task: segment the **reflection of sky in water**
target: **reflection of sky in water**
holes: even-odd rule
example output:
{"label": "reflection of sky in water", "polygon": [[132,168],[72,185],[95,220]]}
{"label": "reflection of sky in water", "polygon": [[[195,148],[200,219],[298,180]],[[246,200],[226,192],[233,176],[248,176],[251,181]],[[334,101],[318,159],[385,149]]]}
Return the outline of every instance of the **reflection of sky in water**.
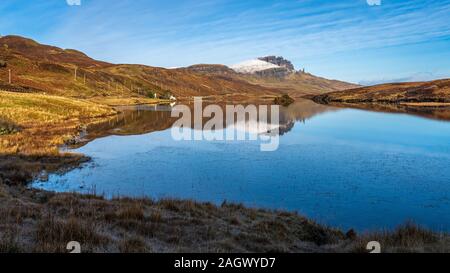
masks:
{"label": "reflection of sky in water", "polygon": [[293,130],[281,137],[279,151],[266,153],[260,152],[260,143],[251,141],[237,142],[173,141],[169,130],[137,136],[112,136],[98,139],[75,151],[91,156],[94,160],[85,168],[75,170],[63,176],[52,175],[47,183],[36,182],[34,186],[50,190],[87,192],[93,189],[99,194],[104,193],[108,196],[117,195],[186,198],[220,203],[224,200],[244,203],[250,206],[295,210],[323,223],[346,228],[354,227],[361,230],[377,228],[392,227],[409,220],[440,230],[450,231],[450,181],[447,172],[450,161],[450,123],[431,120],[405,115],[376,113],[356,110],[344,110],[336,112],[322,113],[303,123],[298,122]]}

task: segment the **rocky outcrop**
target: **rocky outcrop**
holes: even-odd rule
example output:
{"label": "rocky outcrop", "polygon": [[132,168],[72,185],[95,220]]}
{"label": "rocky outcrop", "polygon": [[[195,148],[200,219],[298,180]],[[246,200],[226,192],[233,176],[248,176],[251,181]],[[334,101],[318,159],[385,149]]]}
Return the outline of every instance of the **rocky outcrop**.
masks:
{"label": "rocky outcrop", "polygon": [[258,58],[259,60],[274,64],[280,67],[286,68],[289,72],[295,72],[295,68],[293,64],[288,60],[284,59],[283,57],[271,56],[268,56],[264,57]]}
{"label": "rocky outcrop", "polygon": [[208,74],[235,74],[235,71],[228,67],[224,65],[219,65],[201,64],[197,64],[199,65],[195,65],[187,67],[186,69],[190,71],[199,73]]}
{"label": "rocky outcrop", "polygon": [[268,78],[279,78],[279,79],[287,77],[289,74],[293,73],[286,68],[284,67],[280,67],[276,68],[272,68],[260,71],[253,73],[261,77]]}
{"label": "rocky outcrop", "polygon": [[258,58],[258,60],[272,64],[277,66],[277,67],[264,70],[255,72],[255,74],[262,77],[275,78],[281,79],[286,77],[291,74],[296,73],[295,67],[294,66],[290,61],[283,58],[284,57],[276,56],[265,56],[267,57],[262,57]]}

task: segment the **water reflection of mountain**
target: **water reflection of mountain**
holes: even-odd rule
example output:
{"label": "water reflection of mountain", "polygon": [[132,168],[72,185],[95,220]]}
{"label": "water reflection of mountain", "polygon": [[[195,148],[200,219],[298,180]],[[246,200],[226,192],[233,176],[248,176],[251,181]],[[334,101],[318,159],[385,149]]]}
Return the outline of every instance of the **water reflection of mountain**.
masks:
{"label": "water reflection of mountain", "polygon": [[288,107],[282,107],[280,110],[280,135],[284,135],[293,129],[298,122],[306,123],[307,120],[319,114],[331,111],[337,111],[337,108],[330,107],[322,105],[317,104],[312,101],[308,100],[298,100]]}
{"label": "water reflection of mountain", "polygon": [[[81,143],[87,142],[96,138],[112,135],[135,135],[149,133],[169,129],[178,118],[171,118],[171,111],[172,107],[169,105],[150,106],[152,105],[143,105],[139,106],[119,107],[120,114],[107,122],[102,123],[89,126],[86,131],[85,137]],[[280,119],[279,134],[283,135],[292,130],[298,121],[305,121],[316,115],[329,111],[334,111],[335,108],[317,104],[308,100],[299,100],[290,106],[280,108]],[[219,105],[224,110],[226,105]],[[193,105],[190,105],[192,111],[193,113]],[[204,122],[209,121],[205,117]],[[203,107],[208,106],[205,103]],[[224,126],[226,125],[224,117]],[[241,103],[245,106],[247,104]]]}
{"label": "water reflection of mountain", "polygon": [[304,122],[309,119],[319,114],[331,111],[337,111],[338,108],[317,104],[313,101],[304,99],[305,100],[298,100],[294,103],[288,107],[282,107],[280,110],[280,122],[283,121],[285,122],[290,121],[300,121]]}

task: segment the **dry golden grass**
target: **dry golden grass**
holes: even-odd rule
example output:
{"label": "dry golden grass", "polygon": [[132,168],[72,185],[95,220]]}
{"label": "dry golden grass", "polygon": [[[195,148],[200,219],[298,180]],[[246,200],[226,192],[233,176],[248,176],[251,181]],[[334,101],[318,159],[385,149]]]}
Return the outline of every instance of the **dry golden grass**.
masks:
{"label": "dry golden grass", "polygon": [[40,125],[47,124],[52,124],[70,121],[71,120],[80,120],[94,118],[115,113],[109,108],[92,102],[61,97],[39,94],[26,94],[0,91],[0,116],[6,118],[16,124],[27,127],[32,126],[36,126],[37,121]]}
{"label": "dry golden grass", "polygon": [[52,216],[36,221],[35,239],[36,241],[36,246],[34,246],[35,251],[40,252],[66,252],[65,246],[71,241],[85,242],[84,245],[85,250],[92,250],[94,247],[108,242],[108,238],[97,233],[97,228],[93,222],[82,221],[80,218],[69,218],[68,220],[58,219]]}
{"label": "dry golden grass", "polygon": [[50,172],[74,167],[87,160],[83,155],[67,154],[62,154],[58,151],[60,146],[73,140],[79,133],[81,129],[89,124],[102,121],[117,113],[109,107],[86,101],[39,94],[25,94],[0,91],[0,120],[6,120],[9,127],[16,128],[15,131],[10,131],[5,134],[0,135],[0,177],[3,183],[11,185],[23,184],[29,181],[43,170]]}
{"label": "dry golden grass", "polygon": [[87,124],[100,121],[107,117],[115,114],[117,112],[106,106],[87,101],[40,94],[26,94],[0,91],[0,119],[6,120],[14,126],[20,128],[19,132],[5,135],[0,138],[0,154],[4,155],[13,154],[29,154],[39,155],[58,154],[58,146],[63,144],[76,136],[82,127]]}
{"label": "dry golden grass", "polygon": [[143,104],[157,104],[170,103],[171,101],[159,99],[153,99],[141,97],[93,97],[88,100],[96,103],[101,104],[112,106],[136,105]]}
{"label": "dry golden grass", "polygon": [[367,252],[366,248],[367,242],[376,241],[381,244],[383,252],[408,253],[448,253],[450,250],[450,238],[447,234],[434,232],[420,227],[413,223],[405,223],[405,224],[392,231],[384,231],[367,233],[355,238],[351,251],[354,252]]}

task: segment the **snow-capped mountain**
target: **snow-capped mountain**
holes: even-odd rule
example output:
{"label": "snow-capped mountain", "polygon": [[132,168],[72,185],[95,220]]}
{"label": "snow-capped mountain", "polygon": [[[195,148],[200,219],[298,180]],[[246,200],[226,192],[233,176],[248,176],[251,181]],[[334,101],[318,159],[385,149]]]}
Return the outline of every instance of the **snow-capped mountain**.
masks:
{"label": "snow-capped mountain", "polygon": [[233,79],[234,83],[246,82],[257,86],[261,86],[272,89],[276,92],[288,93],[292,97],[299,97],[312,94],[320,94],[328,92],[344,90],[359,87],[354,84],[322,78],[308,73],[303,69],[297,71],[292,62],[282,57],[276,56],[266,56],[242,62],[234,65],[228,66],[217,64],[198,64],[183,69],[200,74],[205,74],[213,77],[217,77],[225,79]]}
{"label": "snow-capped mountain", "polygon": [[283,78],[291,74],[296,72],[294,67],[292,63],[282,57],[272,56],[268,56],[246,61],[230,66],[235,72],[243,74],[252,74],[261,76],[266,77]]}
{"label": "snow-capped mountain", "polygon": [[252,74],[261,71],[268,70],[266,69],[280,68],[280,66],[264,61],[257,59],[252,59],[254,60],[250,60],[246,61],[230,66],[230,68],[239,73],[250,74]]}

